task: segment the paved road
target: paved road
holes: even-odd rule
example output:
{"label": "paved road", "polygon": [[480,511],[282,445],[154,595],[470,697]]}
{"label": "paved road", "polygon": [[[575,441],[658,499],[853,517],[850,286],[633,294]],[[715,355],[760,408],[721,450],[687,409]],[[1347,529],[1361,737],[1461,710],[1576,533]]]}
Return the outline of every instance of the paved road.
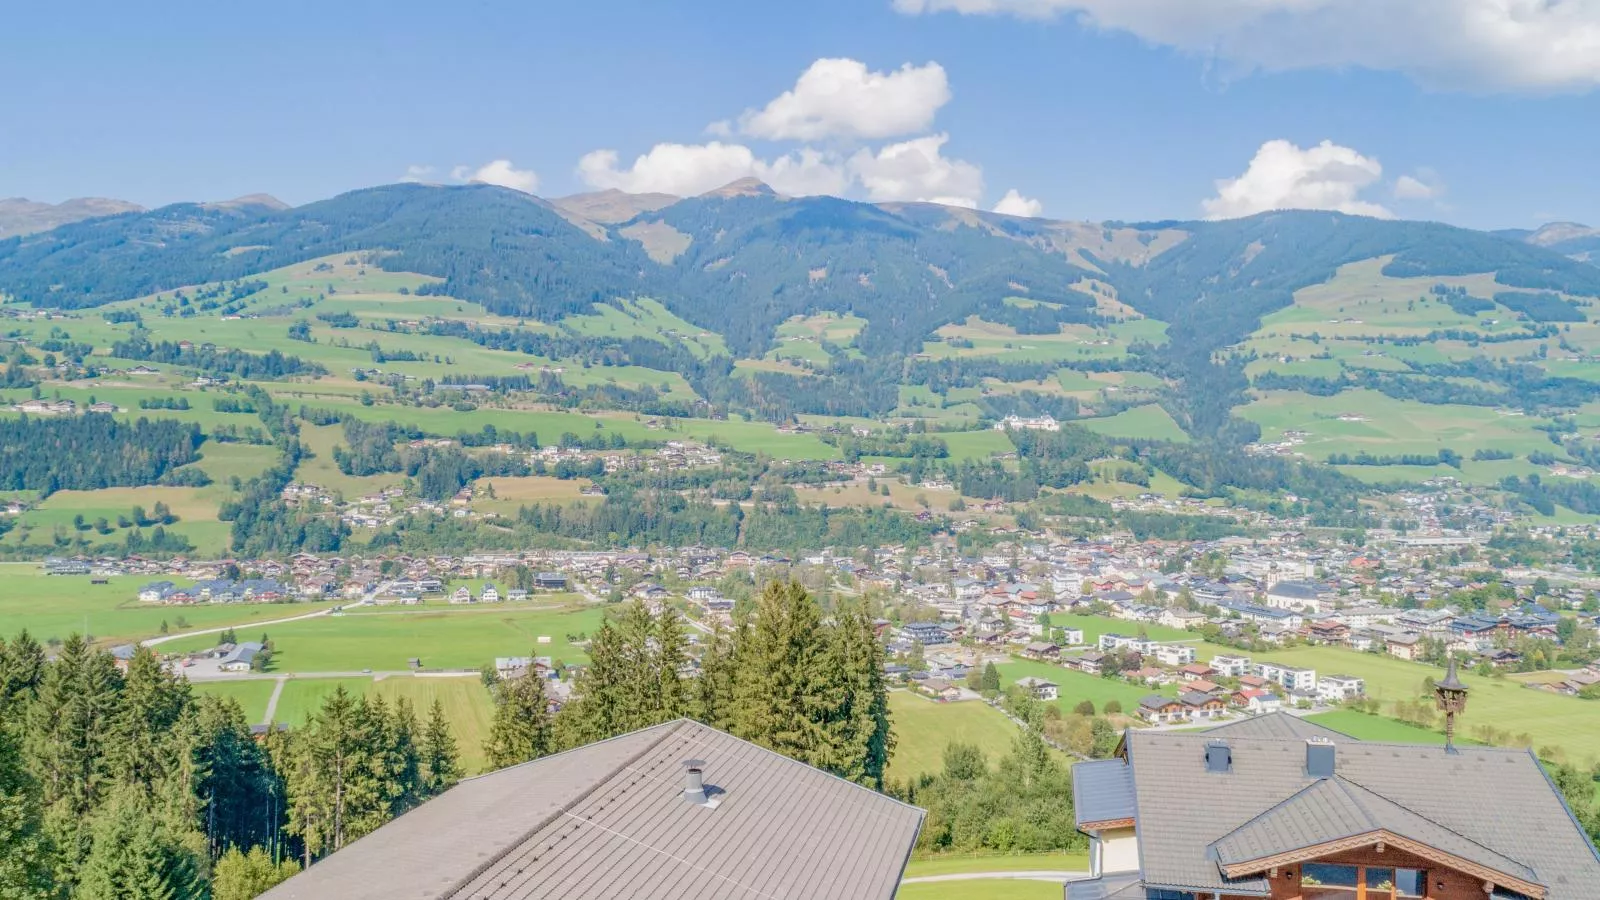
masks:
{"label": "paved road", "polygon": [[1022,870],[1018,871],[1008,871],[957,873],[906,878],[902,880],[902,884],[949,882],[973,880],[1024,880],[1058,882],[1088,878],[1090,873],[1081,871],[1033,870]]}

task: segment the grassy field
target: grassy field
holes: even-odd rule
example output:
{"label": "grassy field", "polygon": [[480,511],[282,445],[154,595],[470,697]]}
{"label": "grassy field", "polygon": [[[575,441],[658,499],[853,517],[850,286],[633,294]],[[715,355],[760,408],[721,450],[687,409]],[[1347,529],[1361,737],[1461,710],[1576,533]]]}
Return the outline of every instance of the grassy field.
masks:
{"label": "grassy field", "polygon": [[26,629],[41,641],[86,633],[103,643],[111,644],[156,636],[165,621],[171,633],[181,633],[180,618],[192,629],[248,623],[303,614],[333,605],[328,603],[256,604],[210,604],[179,607],[140,603],[137,599],[138,587],[153,579],[141,576],[112,576],[103,585],[91,584],[88,576],[46,576],[36,563],[0,563],[0,637],[7,637]]}
{"label": "grassy field", "polygon": [[887,773],[888,778],[898,781],[909,781],[923,774],[933,774],[942,770],[944,749],[951,743],[971,744],[981,748],[992,764],[1009,751],[1018,729],[1004,714],[980,701],[940,703],[906,691],[896,691],[889,694],[890,708],[897,745]]}
{"label": "grassy field", "polygon": [[1109,417],[1085,419],[1075,422],[1088,429],[1111,437],[1138,439],[1153,439],[1187,443],[1189,437],[1163,408],[1155,403],[1134,407]]}
{"label": "grassy field", "polygon": [[909,862],[905,874],[906,878],[978,872],[1021,871],[1088,871],[1088,854],[1081,852],[997,855],[985,854],[945,854],[915,858]]}
{"label": "grassy field", "polygon": [[1362,740],[1388,742],[1428,744],[1444,744],[1444,735],[1440,732],[1422,728],[1382,716],[1374,716],[1352,710],[1338,710],[1309,716],[1306,721],[1312,721]]}
{"label": "grassy field", "polygon": [[1373,390],[1350,390],[1331,397],[1315,397],[1292,391],[1260,392],[1258,399],[1238,410],[1239,415],[1262,425],[1262,441],[1280,441],[1287,430],[1307,433],[1299,450],[1319,462],[1334,453],[1356,454],[1364,451],[1377,455],[1433,454],[1447,447],[1469,458],[1476,449],[1505,450],[1521,456],[1550,446],[1547,436],[1534,427],[1544,421],[1534,417],[1505,414],[1484,406],[1436,405],[1397,400]]}
{"label": "grassy field", "polygon": [[987,900],[1060,900],[1063,893],[1063,882],[1010,879],[976,879],[959,881],[909,884],[901,886],[896,896],[897,900]]}
{"label": "grassy field", "polygon": [[274,680],[254,679],[237,681],[216,681],[196,682],[191,686],[196,695],[209,695],[235,699],[240,705],[248,722],[253,724],[263,722],[270,697],[276,685]]}
{"label": "grassy field", "polygon": [[1059,686],[1059,698],[1057,704],[1064,713],[1070,713],[1076,705],[1086,699],[1093,702],[1098,713],[1110,699],[1119,701],[1125,714],[1132,715],[1144,697],[1158,693],[1171,696],[1176,694],[1176,687],[1166,686],[1158,689],[1095,676],[1043,662],[1017,659],[997,665],[1003,686],[1008,686],[1020,678],[1029,676],[1041,678],[1054,682]]}
{"label": "grassy field", "polygon": [[[585,658],[583,651],[568,640],[568,635],[588,634],[598,625],[602,612],[598,609],[563,611],[477,607],[451,609],[447,607],[385,612],[355,612],[274,626],[268,632],[275,646],[271,671],[283,674],[360,671],[405,671],[410,658],[418,657],[428,669],[476,669],[500,656],[536,654],[575,663]],[[178,652],[200,650],[215,643],[213,636],[175,641],[163,648]],[[539,637],[550,637],[549,643],[539,643]]]}

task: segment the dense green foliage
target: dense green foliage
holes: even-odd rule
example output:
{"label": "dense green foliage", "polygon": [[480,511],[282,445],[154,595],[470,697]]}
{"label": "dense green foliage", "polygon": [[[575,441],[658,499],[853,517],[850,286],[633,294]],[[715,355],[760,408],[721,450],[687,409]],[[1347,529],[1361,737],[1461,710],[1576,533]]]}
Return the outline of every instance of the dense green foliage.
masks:
{"label": "dense green foliage", "polygon": [[43,497],[60,490],[92,490],[109,487],[153,485],[171,470],[195,461],[202,438],[198,426],[167,420],[121,421],[108,414],[90,413],[78,416],[40,418],[28,416],[0,419],[0,490],[37,490]]}

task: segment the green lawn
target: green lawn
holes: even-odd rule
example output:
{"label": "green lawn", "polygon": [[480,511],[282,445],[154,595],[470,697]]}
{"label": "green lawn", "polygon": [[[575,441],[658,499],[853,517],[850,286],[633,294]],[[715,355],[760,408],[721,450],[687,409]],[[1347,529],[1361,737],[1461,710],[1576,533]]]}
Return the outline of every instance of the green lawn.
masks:
{"label": "green lawn", "polygon": [[373,679],[368,677],[354,678],[292,678],[286,682],[274,715],[275,722],[295,727],[305,724],[325,698],[342,685],[347,692],[359,695],[363,694],[374,685]]}
{"label": "green lawn", "polygon": [[906,878],[974,872],[1025,871],[1088,871],[1088,855],[1083,852],[1060,852],[1056,853],[994,855],[944,854],[913,859],[908,865],[905,874]]}
{"label": "green lawn", "polygon": [[1422,728],[1382,716],[1375,716],[1352,710],[1338,710],[1307,716],[1307,720],[1323,725],[1362,740],[1386,742],[1429,744],[1444,744],[1443,733]]}
{"label": "green lawn", "polygon": [[[575,663],[585,658],[582,650],[567,640],[567,635],[589,634],[598,626],[602,612],[598,609],[570,611],[446,607],[414,609],[391,613],[352,613],[272,626],[268,633],[275,647],[270,671],[288,674],[303,673],[406,670],[410,658],[417,657],[430,669],[477,669],[499,656],[537,654]],[[195,651],[215,644],[214,635],[172,642],[165,650]],[[549,636],[550,643],[538,643],[540,636]]]}
{"label": "green lawn", "polygon": [[1114,699],[1121,703],[1124,714],[1133,715],[1142,699],[1154,693],[1176,695],[1176,688],[1169,685],[1158,689],[1117,680],[1103,678],[1044,662],[1019,659],[997,665],[1003,686],[1008,686],[1020,678],[1028,676],[1043,678],[1059,685],[1058,705],[1064,713],[1070,713],[1076,705],[1086,699],[1094,702],[1097,712],[1102,710],[1106,702]]}
{"label": "green lawn", "polygon": [[940,703],[906,691],[894,691],[888,697],[897,744],[886,775],[896,781],[909,781],[923,774],[933,774],[942,770],[944,749],[951,743],[965,743],[978,746],[992,763],[1008,752],[1018,729],[1004,714],[980,701]]}
{"label": "green lawn", "polygon": [[239,604],[196,605],[179,607],[140,603],[137,598],[138,587],[154,579],[142,576],[112,576],[103,584],[92,584],[89,576],[46,576],[36,563],[0,563],[0,626],[0,637],[8,637],[27,629],[40,641],[86,633],[103,643],[116,643],[156,636],[165,621],[171,633],[181,633],[180,618],[192,629],[236,625],[304,614],[332,605],[328,603]]}
{"label": "green lawn", "polygon": [[252,724],[259,723],[264,719],[268,703],[276,684],[273,680],[252,679],[237,681],[209,681],[192,683],[192,689],[196,695],[210,695],[235,699],[239,703],[247,720]]}
{"label": "green lawn", "polygon": [[980,879],[972,880],[901,885],[896,896],[897,900],[1004,900],[1060,900],[1063,894],[1063,882],[1008,879]]}
{"label": "green lawn", "polygon": [[1163,408],[1155,403],[1128,409],[1110,417],[1077,420],[1076,424],[1107,436],[1134,439],[1153,439],[1187,443],[1189,437]]}

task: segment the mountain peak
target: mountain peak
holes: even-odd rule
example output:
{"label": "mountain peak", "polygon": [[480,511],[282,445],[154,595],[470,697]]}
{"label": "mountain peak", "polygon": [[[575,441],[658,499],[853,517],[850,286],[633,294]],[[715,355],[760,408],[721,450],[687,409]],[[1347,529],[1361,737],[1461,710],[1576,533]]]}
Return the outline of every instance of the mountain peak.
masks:
{"label": "mountain peak", "polygon": [[724,186],[701,195],[703,197],[726,198],[744,196],[766,196],[773,197],[780,196],[772,188],[754,176],[739,179]]}
{"label": "mountain peak", "polygon": [[290,205],[266,193],[252,193],[229,200],[215,202],[209,205],[218,207],[235,209],[247,207],[263,207],[276,212],[291,209]]}
{"label": "mountain peak", "polygon": [[1571,222],[1552,222],[1542,226],[1526,238],[1527,242],[1540,246],[1547,247],[1570,240],[1600,235],[1600,230],[1582,224]]}

